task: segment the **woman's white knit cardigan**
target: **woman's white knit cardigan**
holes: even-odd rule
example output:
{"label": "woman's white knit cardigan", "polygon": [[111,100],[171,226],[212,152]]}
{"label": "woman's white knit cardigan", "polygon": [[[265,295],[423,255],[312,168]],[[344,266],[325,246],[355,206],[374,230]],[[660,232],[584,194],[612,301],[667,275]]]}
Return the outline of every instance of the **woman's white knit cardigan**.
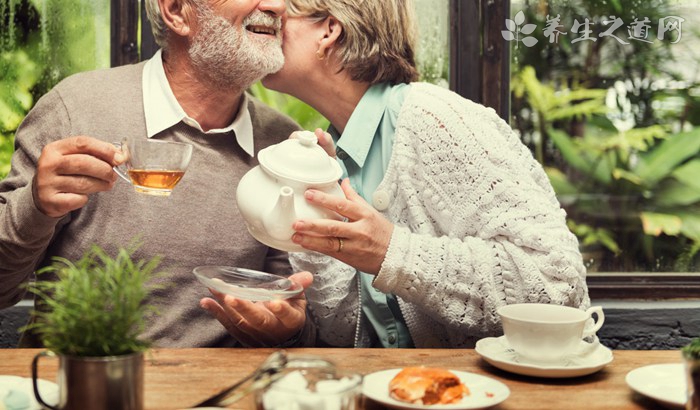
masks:
{"label": "woman's white knit cardigan", "polygon": [[[384,262],[373,284],[379,291],[395,294],[416,347],[472,347],[479,338],[502,335],[496,309],[506,304],[529,302],[552,303],[584,308],[590,304],[585,279],[585,271],[576,238],[567,228],[563,211],[542,168],[512,130],[493,110],[467,100],[452,92],[429,84],[413,83],[398,117],[392,156],[383,180],[377,190],[389,193],[390,205],[381,213],[396,225]],[[314,253],[294,253],[289,256],[296,271],[307,270],[314,274],[314,282],[306,292],[311,317],[316,324],[321,342],[333,346],[367,346],[369,339],[366,332],[370,322],[363,318],[360,323],[359,276],[355,269],[327,256]]]}

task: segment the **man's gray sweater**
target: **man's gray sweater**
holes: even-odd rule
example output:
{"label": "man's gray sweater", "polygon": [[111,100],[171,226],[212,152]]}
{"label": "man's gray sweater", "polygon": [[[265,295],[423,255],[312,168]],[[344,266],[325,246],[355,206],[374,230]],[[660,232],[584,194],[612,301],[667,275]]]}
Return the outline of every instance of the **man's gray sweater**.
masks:
{"label": "man's gray sweater", "polygon": [[[167,287],[150,295],[149,302],[157,304],[160,314],[149,322],[144,336],[153,340],[157,346],[172,347],[228,346],[236,344],[222,326],[199,306],[199,300],[210,294],[195,278],[191,270],[198,265],[230,265],[282,274],[291,274],[286,254],[264,246],[249,235],[236,205],[235,194],[238,180],[258,162],[239,147],[233,133],[207,135],[182,123],[153,136],[158,139],[187,142],[194,146],[192,159],[187,172],[170,197],[156,197],[136,193],[130,184],[120,179],[111,191],[91,195],[85,206],[60,218],[47,217],[36,208],[32,195],[32,180],[42,148],[50,142],[70,136],[85,135],[116,143],[126,137],[146,138],[142,88],[143,64],[77,74],[66,79],[39,100],[17,132],[11,173],[0,183],[0,308],[13,305],[22,298],[24,291],[21,285],[31,278],[34,271],[50,263],[55,255],[76,261],[95,243],[112,254],[119,247],[126,247],[137,238],[142,244],[133,257],[149,259],[159,254],[163,258],[159,269],[167,272]],[[255,99],[250,97],[249,107],[254,129],[255,151],[285,139],[298,127],[292,120],[276,112]]]}

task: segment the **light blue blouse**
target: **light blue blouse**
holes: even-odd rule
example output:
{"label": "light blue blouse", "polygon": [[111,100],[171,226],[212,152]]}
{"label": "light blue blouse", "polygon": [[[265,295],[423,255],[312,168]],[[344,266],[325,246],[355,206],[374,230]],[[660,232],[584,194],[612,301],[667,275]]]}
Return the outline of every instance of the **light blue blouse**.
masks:
{"label": "light blue blouse", "polygon": [[[342,135],[332,126],[328,130],[336,144],[339,162],[344,172],[344,177],[348,177],[354,190],[368,202],[372,203],[372,195],[382,180],[391,156],[397,118],[406,93],[411,85],[403,84],[392,86],[386,83],[374,85],[368,89],[353,112]],[[396,297],[391,294],[385,294],[372,287],[374,276],[360,271],[362,311],[372,325],[377,337],[374,343],[375,347],[414,347],[413,342],[400,310]]]}

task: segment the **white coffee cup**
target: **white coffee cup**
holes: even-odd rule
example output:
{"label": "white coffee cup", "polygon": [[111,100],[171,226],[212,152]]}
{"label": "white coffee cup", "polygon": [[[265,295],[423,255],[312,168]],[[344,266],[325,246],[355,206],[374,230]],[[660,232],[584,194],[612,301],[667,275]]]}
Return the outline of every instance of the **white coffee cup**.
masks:
{"label": "white coffee cup", "polygon": [[[566,355],[585,353],[595,348],[599,344],[597,336],[592,343],[584,342],[584,338],[595,335],[605,322],[602,307],[594,306],[585,311],[570,307],[549,304],[525,303],[503,306],[497,310],[502,322],[503,330],[508,343],[523,361],[541,364],[550,364],[560,362]],[[597,320],[593,324],[592,315],[597,315]],[[587,326],[588,321],[592,324]]]}

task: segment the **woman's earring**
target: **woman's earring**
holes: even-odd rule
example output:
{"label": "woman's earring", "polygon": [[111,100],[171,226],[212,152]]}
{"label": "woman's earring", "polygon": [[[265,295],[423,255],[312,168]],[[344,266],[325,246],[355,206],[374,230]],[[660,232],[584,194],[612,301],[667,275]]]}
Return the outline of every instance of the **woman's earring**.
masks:
{"label": "woman's earring", "polygon": [[318,60],[324,60],[325,58],[325,52],[324,52],[320,49],[318,49],[316,53],[316,58],[317,56]]}

